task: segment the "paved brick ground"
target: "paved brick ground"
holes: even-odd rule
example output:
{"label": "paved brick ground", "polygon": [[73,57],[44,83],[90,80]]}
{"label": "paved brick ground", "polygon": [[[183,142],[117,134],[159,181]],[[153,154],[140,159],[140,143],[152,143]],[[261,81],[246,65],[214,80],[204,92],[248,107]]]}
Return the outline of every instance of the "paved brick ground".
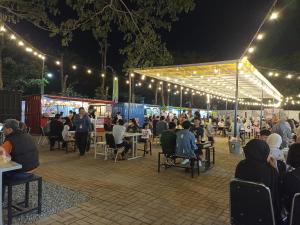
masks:
{"label": "paved brick ground", "polygon": [[76,225],[94,224],[133,225],[149,224],[158,225],[188,225],[192,224],[207,225],[220,225],[229,224],[228,193],[228,185],[233,175],[234,169],[241,157],[228,154],[227,139],[217,138],[216,145],[216,167],[205,173],[201,173],[199,177],[192,178],[180,168],[172,168],[157,174],[157,154],[159,147],[155,146],[152,156],[130,161],[121,161],[115,164],[111,160],[105,161],[101,157],[95,160],[91,153],[81,158],[75,153],[66,154],[62,151],[49,152],[47,148],[41,149],[41,166],[36,172],[44,177],[42,179],[85,193],[92,197],[90,201],[38,221],[34,224],[45,225],[71,224]]}

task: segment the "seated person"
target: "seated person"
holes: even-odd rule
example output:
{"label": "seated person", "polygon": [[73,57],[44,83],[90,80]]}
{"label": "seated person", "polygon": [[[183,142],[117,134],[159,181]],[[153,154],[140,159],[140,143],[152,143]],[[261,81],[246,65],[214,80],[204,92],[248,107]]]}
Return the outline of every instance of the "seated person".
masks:
{"label": "seated person", "polygon": [[54,118],[50,123],[50,131],[49,135],[50,145],[50,150],[52,150],[54,146],[56,141],[61,141],[63,140],[62,135],[63,128],[64,126],[62,122],[60,120],[60,114],[56,114]]}
{"label": "seated person", "polygon": [[[194,119],[194,124],[190,129],[190,130],[195,136],[197,143],[201,143],[203,139],[204,135],[204,130],[202,126],[199,124],[201,123],[200,118],[196,117]],[[200,155],[202,155],[202,152],[201,145],[198,145]]]}
{"label": "seated person", "polygon": [[170,122],[169,125],[169,129],[162,132],[160,139],[160,145],[161,143],[163,153],[167,156],[165,157],[169,157],[175,154],[176,144],[176,132],[175,134],[176,125],[174,122]]}
{"label": "seated person", "polygon": [[124,152],[122,152],[122,157],[126,156],[125,155],[131,147],[131,146],[128,142],[124,140],[124,136],[126,129],[124,125],[124,124],[123,120],[117,120],[115,125],[113,127],[113,131],[112,131],[114,138],[116,146],[117,147],[124,147]]}
{"label": "seated person", "polygon": [[[175,134],[177,135],[176,142],[176,155],[185,156],[185,157],[194,158],[198,158],[199,156],[199,152],[198,148],[196,144],[196,140],[194,134],[189,130],[191,126],[191,123],[187,120],[182,123],[183,128],[184,129],[179,131]],[[189,160],[185,160],[181,163],[183,164],[187,164]]]}
{"label": "seated person", "polygon": [[218,125],[219,134],[223,133],[224,135],[224,130],[225,124],[224,119],[221,119],[221,121],[219,121],[217,125]]}
{"label": "seated person", "polygon": [[126,131],[130,133],[138,133],[139,131],[139,127],[136,120],[133,118],[131,120],[130,118],[129,124]]}
{"label": "seated person", "polygon": [[264,129],[260,131],[260,135],[259,139],[265,141],[267,140],[268,136],[272,135],[271,134],[271,131],[267,130],[268,129]]}
{"label": "seated person", "polygon": [[300,193],[300,143],[295,143],[290,147],[287,158],[287,164],[291,167],[287,173],[285,178],[284,181],[283,196],[284,194],[284,204],[287,211],[290,212],[291,210],[292,201],[295,194],[296,193]]}
{"label": "seated person", "polygon": [[72,141],[76,140],[74,138],[69,132],[70,131],[72,127],[72,123],[69,117],[67,117],[66,116],[65,121],[64,127],[62,133],[63,141],[66,142]]}
{"label": "seated person", "polygon": [[280,148],[280,147],[282,143],[282,139],[280,135],[275,133],[274,133],[269,136],[268,137],[266,141],[270,148],[270,155],[271,155],[277,160],[285,161],[283,152]]}
{"label": "seated person", "polygon": [[6,155],[10,155],[11,160],[22,165],[21,169],[4,173],[3,179],[20,179],[25,178],[31,176],[30,172],[39,166],[39,156],[37,147],[32,137],[27,133],[22,132],[19,128],[19,122],[14,119],[9,119],[5,121],[4,128],[5,140],[2,146],[0,146],[0,153]]}
{"label": "seated person", "polygon": [[158,136],[162,134],[162,132],[168,129],[168,125],[166,121],[165,122],[165,118],[166,117],[162,116],[160,117],[160,121],[157,122],[156,127],[156,135]]}
{"label": "seated person", "polygon": [[269,187],[271,193],[275,214],[279,217],[275,219],[280,222],[280,216],[281,208],[280,204],[279,185],[279,175],[277,171],[275,159],[269,156],[270,152],[270,149],[267,143],[265,141],[254,139],[248,142],[244,148],[245,159],[239,162],[236,168],[235,177],[239,179],[253,182],[262,183],[268,187]]}

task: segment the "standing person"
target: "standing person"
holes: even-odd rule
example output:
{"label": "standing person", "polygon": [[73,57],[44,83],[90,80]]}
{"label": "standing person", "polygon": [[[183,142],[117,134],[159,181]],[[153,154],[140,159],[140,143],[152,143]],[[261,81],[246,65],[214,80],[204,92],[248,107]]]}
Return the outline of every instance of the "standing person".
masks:
{"label": "standing person", "polygon": [[276,133],[280,135],[282,139],[282,142],[281,147],[283,148],[288,147],[288,145],[291,138],[292,140],[292,135],[290,127],[286,124],[286,122],[284,118],[282,118],[278,123],[275,119],[274,121],[275,125],[273,126],[271,131],[272,133]]}
{"label": "standing person", "polygon": [[90,119],[88,115],[83,107],[80,107],[79,109],[79,113],[74,120],[74,123],[76,127],[75,134],[75,139],[77,147],[78,147],[80,156],[82,156],[84,155],[87,148],[88,137],[91,125],[91,123]]}
{"label": "standing person", "polygon": [[[148,149],[148,145],[152,146],[151,145],[151,138],[152,134],[149,123],[144,123],[143,127],[142,132],[141,140],[145,143],[145,147],[146,151]],[[145,152],[148,153],[148,151]]]}
{"label": "standing person", "polygon": [[210,141],[213,146],[214,143],[214,139],[213,135],[214,129],[212,124],[211,121],[210,122],[208,118],[207,123],[205,129],[205,133],[208,139],[208,141]]}

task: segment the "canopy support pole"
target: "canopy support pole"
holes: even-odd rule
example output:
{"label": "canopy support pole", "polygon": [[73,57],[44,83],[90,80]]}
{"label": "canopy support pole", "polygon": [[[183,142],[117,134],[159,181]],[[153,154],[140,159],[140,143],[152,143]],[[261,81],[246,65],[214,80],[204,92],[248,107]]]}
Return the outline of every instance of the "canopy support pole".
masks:
{"label": "canopy support pole", "polygon": [[207,120],[209,117],[210,103],[210,96],[211,95],[207,94]]}
{"label": "canopy support pole", "polygon": [[260,115],[260,129],[262,129],[262,125],[263,111],[263,95],[264,97],[263,92],[263,84],[262,82],[261,95],[261,107],[260,112],[261,110]]}
{"label": "canopy support pole", "polygon": [[235,96],[235,100],[234,117],[234,136],[236,139],[237,135],[237,119],[238,103],[238,99],[239,85],[238,87],[239,81],[239,61],[237,61],[236,66],[236,81]]}

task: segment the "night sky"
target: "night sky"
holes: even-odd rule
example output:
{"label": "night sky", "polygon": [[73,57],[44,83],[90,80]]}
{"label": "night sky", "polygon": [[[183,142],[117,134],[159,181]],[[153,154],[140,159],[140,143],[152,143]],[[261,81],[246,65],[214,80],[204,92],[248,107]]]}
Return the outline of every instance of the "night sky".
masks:
{"label": "night sky", "polygon": [[[195,63],[214,61],[237,59],[246,47],[272,4],[272,0],[229,0],[225,1],[219,0],[197,0],[196,7],[191,13],[180,15],[179,20],[173,24],[172,29],[170,33],[164,31],[160,32],[174,58],[174,64]],[[265,40],[259,46],[261,50],[250,60],[255,64],[262,66],[265,61],[268,67],[277,66],[279,64],[272,65],[272,57],[277,59],[282,55],[283,49],[290,49],[283,54],[290,54],[299,51],[299,38],[290,44],[283,39],[293,37],[293,32],[300,29],[300,23],[295,22],[295,26],[289,28],[292,33],[283,35],[275,33],[281,26],[282,32],[287,32],[283,29],[289,26],[287,24],[295,19],[288,8],[292,8],[295,17],[300,13],[297,7],[297,1],[286,0],[279,3],[278,8],[281,9],[288,5],[287,9],[281,13],[285,14],[285,19],[269,24],[264,28],[266,32],[271,32],[278,38],[273,42],[273,37],[267,36]],[[100,57],[98,53],[98,47],[91,34],[87,32],[76,32],[73,40],[67,48],[67,51],[71,51],[77,54],[79,62],[73,62],[97,68],[99,68]],[[26,23],[20,23],[13,27],[19,33],[25,36],[32,44],[46,53],[59,56],[61,49],[59,37],[50,38],[47,33],[37,29]],[[118,52],[118,48],[122,46],[122,38],[118,32],[114,31],[109,38],[110,46],[108,54],[108,65],[111,65],[122,77],[122,69],[123,59]],[[80,77],[85,84],[80,87],[81,91],[92,97],[97,82],[96,78],[90,78],[86,79],[86,74],[78,71],[75,73],[70,71],[70,75]],[[50,71],[58,74],[52,62],[47,64]],[[58,84],[52,81],[52,92]],[[282,69],[288,69],[283,63]],[[278,88],[276,81],[271,81]],[[66,57],[65,61],[70,61]],[[90,84],[92,79],[94,84]],[[296,66],[293,70],[297,70]]]}

